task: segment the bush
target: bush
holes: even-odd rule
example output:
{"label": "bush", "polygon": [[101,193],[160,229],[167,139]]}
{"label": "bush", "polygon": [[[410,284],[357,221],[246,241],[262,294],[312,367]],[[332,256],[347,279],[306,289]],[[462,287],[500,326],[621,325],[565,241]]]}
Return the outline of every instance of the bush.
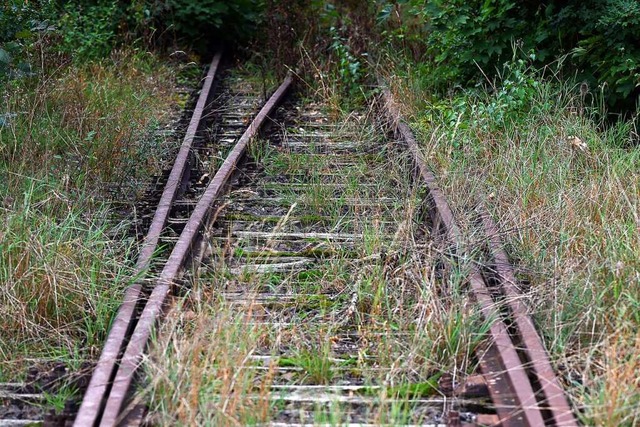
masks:
{"label": "bush", "polygon": [[147,43],[168,42],[172,44],[178,39],[182,43],[193,47],[206,48],[210,43],[246,41],[253,36],[262,18],[266,2],[259,0],[237,0],[231,1],[209,0],[137,0],[133,1],[113,0],[82,1],[40,0],[28,2],[17,0],[11,0],[0,6],[0,79],[15,75],[21,70],[31,70],[28,59],[34,41],[42,32],[55,33],[55,42],[48,46],[52,52],[60,52],[71,57],[76,63],[105,58],[118,46],[138,43],[142,40]]}
{"label": "bush", "polygon": [[551,9],[554,13],[550,23],[560,36],[561,43],[570,51],[571,58],[580,78],[585,80],[593,86],[604,83],[611,105],[632,107],[637,103],[640,92],[640,48],[636,40],[640,32],[640,4],[635,0],[591,0],[578,2],[574,0],[565,6]]}
{"label": "bush", "polygon": [[[566,69],[582,81],[586,81],[593,91],[603,91],[610,105],[617,110],[629,110],[635,108],[640,94],[640,49],[636,40],[640,30],[640,4],[635,0],[549,0],[541,2],[506,0],[436,0],[430,1],[406,0],[393,3],[381,2],[379,20],[395,28],[395,33],[405,25],[415,30],[416,18],[420,23],[421,37],[411,37],[413,53],[418,43],[423,58],[434,62],[432,75],[435,86],[443,89],[455,84],[470,85],[497,74],[512,54],[514,45],[526,52],[534,52],[538,67],[556,60],[568,59]],[[394,22],[390,11],[394,6],[401,19]]]}
{"label": "bush", "polygon": [[11,0],[0,6],[0,83],[5,79],[31,75],[32,71],[31,61],[27,52],[37,42],[41,35],[51,32],[55,28],[49,23],[54,9],[52,3],[48,1],[41,1],[27,2],[15,0]]}
{"label": "bush", "polygon": [[157,7],[154,12],[157,20],[174,29],[177,34],[191,42],[207,43],[212,38],[225,41],[235,41],[239,39],[247,39],[255,30],[260,20],[263,9],[262,2],[255,0],[238,0],[230,1],[208,0],[169,0],[163,8]]}
{"label": "bush", "polygon": [[443,81],[455,80],[466,81],[478,74],[478,67],[484,69],[493,68],[512,54],[511,44],[515,38],[524,46],[521,35],[526,32],[528,23],[525,18],[531,12],[523,8],[516,8],[513,2],[506,0],[484,2],[474,1],[453,0],[431,2],[416,11],[424,20],[427,39],[428,50],[437,64],[446,65],[438,71],[439,79]]}
{"label": "bush", "polygon": [[119,24],[123,17],[126,10],[115,1],[100,1],[92,5],[84,6],[75,2],[69,2],[64,6],[63,13],[59,22],[62,37],[61,50],[81,60],[96,59],[103,58],[110,54],[115,45]]}

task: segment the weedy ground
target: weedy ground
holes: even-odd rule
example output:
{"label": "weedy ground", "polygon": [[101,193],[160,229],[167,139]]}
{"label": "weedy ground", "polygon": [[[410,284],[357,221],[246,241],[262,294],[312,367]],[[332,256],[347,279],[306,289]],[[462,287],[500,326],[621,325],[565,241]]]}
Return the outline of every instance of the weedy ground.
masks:
{"label": "weedy ground", "polygon": [[[436,273],[437,252],[428,236],[421,235],[416,224],[424,220],[420,213],[421,194],[413,187],[405,153],[392,142],[384,142],[384,132],[373,124],[372,112],[331,109],[341,102],[323,102],[325,97],[312,95],[298,105],[319,101],[319,119],[331,117],[322,129],[331,129],[329,139],[367,147],[367,153],[348,153],[332,157],[278,150],[266,141],[255,141],[250,155],[261,165],[265,181],[258,187],[269,192],[269,203],[277,204],[281,215],[235,211],[232,203],[218,215],[219,220],[253,223],[253,227],[273,234],[262,246],[233,237],[212,240],[213,259],[192,278],[191,288],[185,298],[176,301],[157,337],[146,365],[148,382],[139,395],[151,403],[151,420],[159,425],[250,425],[270,421],[290,405],[280,394],[289,386],[342,384],[349,383],[363,386],[359,393],[377,403],[364,404],[374,422],[394,424],[416,419],[412,400],[433,396],[442,371],[463,375],[474,368],[471,355],[485,328],[459,291],[462,275],[450,271],[445,278]],[[275,237],[280,234],[300,231],[357,235],[340,243],[311,235],[299,249],[292,248]],[[337,402],[328,409],[321,404],[311,410],[314,422],[341,425],[349,406]],[[291,271],[255,272],[255,264],[281,262],[298,257],[316,258],[313,265]],[[285,141],[298,139],[305,132],[300,123],[281,130]],[[436,294],[444,281],[449,284],[450,296],[443,299]],[[246,189],[237,192],[236,198],[252,192]]]}
{"label": "weedy ground", "polygon": [[474,219],[465,213],[482,200],[499,222],[508,252],[516,266],[530,310],[580,418],[587,425],[637,425],[640,421],[640,355],[640,315],[640,148],[632,137],[639,131],[626,122],[604,123],[601,109],[591,101],[597,96],[527,67],[523,60],[508,63],[500,80],[492,83],[490,91],[469,91],[443,99],[434,98],[420,73],[394,69],[402,78],[389,78],[399,99],[405,100],[405,113],[414,129],[420,133],[424,154],[435,171],[461,222],[470,230]]}
{"label": "weedy ground", "polygon": [[52,361],[65,362],[73,369],[84,361],[96,358],[124,286],[131,280],[128,259],[132,244],[122,213],[132,208],[142,181],[158,171],[169,149],[170,134],[163,128],[178,117],[185,96],[176,91],[177,67],[166,65],[154,55],[137,51],[120,51],[101,61],[79,65],[66,64],[33,77],[5,82],[0,109],[3,113],[0,133],[0,380],[19,379],[29,366]]}

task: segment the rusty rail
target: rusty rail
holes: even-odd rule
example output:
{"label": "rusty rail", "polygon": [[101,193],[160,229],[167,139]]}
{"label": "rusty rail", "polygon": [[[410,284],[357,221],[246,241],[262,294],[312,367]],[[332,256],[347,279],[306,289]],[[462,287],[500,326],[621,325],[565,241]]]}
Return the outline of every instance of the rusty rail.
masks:
{"label": "rusty rail", "polygon": [[[248,144],[257,133],[265,120],[288,90],[294,79],[289,75],[267,103],[262,108],[220,168],[202,196],[170,255],[157,283],[148,299],[140,279],[127,289],[110,331],[75,420],[74,426],[115,426],[151,331],[161,313],[161,308],[169,293],[171,285],[179,275],[205,221],[210,207],[222,190],[245,151]],[[135,276],[143,278],[150,265],[153,255],[157,248],[160,236],[165,228],[173,204],[180,192],[183,183],[188,179],[190,156],[194,140],[200,126],[203,115],[210,101],[212,84],[220,64],[221,53],[217,53],[212,60],[186,133],[155,212],[148,232],[144,238],[135,268]]]}
{"label": "rusty rail", "polygon": [[[119,357],[130,331],[130,327],[134,318],[142,296],[142,283],[138,281],[126,290],[122,303],[117,313],[97,364],[94,370],[77,416],[74,425],[80,427],[92,426],[98,421],[102,413],[104,400],[110,391],[111,383]],[[220,51],[214,57],[210,65],[189,125],[159,202],[149,229],[143,241],[134,271],[136,276],[143,276],[149,267],[153,255],[157,248],[160,235],[166,224],[172,205],[178,194],[182,182],[189,165],[189,157],[193,142],[209,99],[213,81],[219,66],[221,58]]]}
{"label": "rusty rail", "polygon": [[104,413],[99,426],[114,426],[118,421],[135,373],[138,368],[152,331],[161,314],[172,287],[178,279],[186,261],[208,217],[213,203],[221,195],[226,184],[245,152],[248,144],[256,135],[265,120],[285,95],[293,82],[293,77],[289,75],[262,108],[219,169],[198,202],[170,255],[146,304],[135,327],[113,380],[113,385],[105,405]]}
{"label": "rusty rail", "polygon": [[518,348],[526,355],[527,367],[537,379],[541,393],[541,403],[552,414],[557,426],[572,426],[577,425],[566,396],[551,365],[549,358],[541,339],[536,330],[532,319],[516,284],[517,280],[502,243],[496,224],[484,205],[480,209],[480,213],[486,236],[488,237],[488,244],[493,260],[494,268],[500,287],[504,293],[505,303],[514,321],[513,325],[516,329],[516,336],[518,340]]}
{"label": "rusty rail", "polygon": [[[489,343],[478,355],[482,372],[485,378],[501,424],[505,426],[577,426],[576,421],[542,344],[517,290],[513,272],[501,247],[495,226],[483,215],[492,253],[496,261],[496,269],[515,323],[520,333],[519,338],[524,345],[528,356],[522,361],[514,341],[506,324],[503,320],[479,267],[472,267],[468,279],[471,296],[479,304],[483,317],[493,321],[488,333]],[[412,155],[416,167],[427,189],[430,214],[433,222],[433,229],[436,234],[444,235],[448,244],[452,246],[456,255],[461,255],[461,233],[448,203],[439,187],[435,176],[422,156],[415,137],[408,125],[401,120],[400,111],[387,87],[383,89],[384,109],[394,131],[400,134]],[[536,393],[544,393],[544,398],[539,402]],[[535,381],[531,382],[530,375],[535,376]]]}

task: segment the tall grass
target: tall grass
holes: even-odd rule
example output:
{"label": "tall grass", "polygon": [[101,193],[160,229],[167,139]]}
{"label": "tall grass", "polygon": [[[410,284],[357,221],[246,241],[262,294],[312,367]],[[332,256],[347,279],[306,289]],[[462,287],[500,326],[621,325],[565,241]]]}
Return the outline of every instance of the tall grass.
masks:
{"label": "tall grass", "polygon": [[161,122],[169,111],[171,70],[149,53],[116,52],[109,60],[59,69],[48,75],[42,75],[32,79],[9,82],[4,89],[4,98],[0,107],[9,121],[0,129],[0,163],[13,172],[28,175],[48,176],[74,189],[104,189],[104,184],[120,184],[130,181],[131,175],[147,176],[151,167],[157,167],[156,161],[164,147],[151,139],[147,133]]}
{"label": "tall grass", "polygon": [[534,318],[582,421],[589,425],[634,425],[640,422],[640,392],[637,386],[640,370],[638,358],[640,283],[640,147],[632,142],[634,131],[631,123],[620,122],[609,126],[599,120],[603,115],[597,106],[585,101],[593,97],[567,84],[530,69],[520,60],[508,65],[500,79],[492,84],[491,91],[469,91],[444,99],[436,99],[420,84],[425,78],[417,73],[409,75],[406,81],[394,80],[396,93],[404,100],[414,128],[421,134],[425,156],[438,173],[441,183],[459,216],[470,230],[473,220],[464,213],[483,199],[500,223],[508,251],[517,267],[519,277],[526,285],[525,293]]}
{"label": "tall grass", "polygon": [[153,136],[154,129],[169,118],[174,81],[172,69],[150,54],[135,52],[116,52],[108,59],[94,63],[61,67],[48,74],[7,82],[0,107],[5,119],[0,129],[0,348],[0,378],[15,378],[24,374],[29,364],[50,360],[78,362],[96,357],[123,288],[129,280],[127,260],[133,242],[125,237],[126,220],[116,209],[134,202],[141,180],[158,170],[162,154],[167,151],[166,141]]}
{"label": "tall grass", "polygon": [[0,368],[4,374],[10,375],[14,367],[21,370],[32,358],[89,357],[95,354],[105,333],[119,294],[126,281],[127,270],[124,263],[131,242],[123,243],[117,239],[125,236],[113,233],[107,220],[108,211],[102,206],[90,214],[82,207],[75,206],[72,200],[63,198],[64,190],[24,178],[26,186],[21,197],[3,210],[3,230],[0,234],[0,281],[2,285],[0,296],[0,349]]}
{"label": "tall grass", "polygon": [[[274,238],[263,244],[233,239],[212,240],[212,259],[196,273],[188,296],[176,302],[160,332],[146,364],[148,384],[141,393],[141,398],[149,398],[151,411],[149,421],[159,425],[258,425],[281,420],[286,413],[290,422],[309,422],[307,409],[316,424],[344,425],[355,412],[378,425],[425,422],[410,400],[437,394],[437,380],[444,371],[460,377],[476,368],[472,355],[487,327],[464,301],[460,272],[443,273],[437,268],[439,252],[415,230],[423,220],[418,213],[421,200],[413,187],[406,154],[395,150],[393,143],[383,143],[384,132],[373,125],[372,111],[344,111],[340,120],[333,121],[326,140],[357,144],[365,151],[325,157],[296,154],[263,145],[258,155],[271,191],[284,202],[277,224],[274,216],[253,216],[243,209],[240,221],[253,221],[252,227],[283,233],[308,230],[336,233],[355,233],[358,237],[344,244],[318,238],[306,240],[302,246],[290,246]],[[338,401],[327,404],[293,404],[284,398],[291,393],[277,386],[339,385],[361,383],[364,389],[353,393],[366,401],[356,409]],[[302,270],[255,273],[250,264],[269,264],[268,254],[274,257],[314,256],[318,258]],[[305,106],[328,117],[338,103],[308,102]],[[283,130],[285,140],[299,138],[304,122]],[[446,285],[451,292],[447,301],[441,301],[437,293]],[[338,196],[331,184],[343,184]],[[290,184],[304,185],[294,191]],[[257,181],[255,189],[267,184]],[[248,192],[244,187],[236,197]],[[324,394],[316,389],[314,397]]]}

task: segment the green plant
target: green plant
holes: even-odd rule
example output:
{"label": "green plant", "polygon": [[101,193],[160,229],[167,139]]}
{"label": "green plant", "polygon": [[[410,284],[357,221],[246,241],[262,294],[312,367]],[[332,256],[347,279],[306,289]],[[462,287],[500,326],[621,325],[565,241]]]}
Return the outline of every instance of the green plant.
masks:
{"label": "green plant", "polygon": [[43,406],[47,411],[52,410],[56,413],[60,413],[64,410],[67,403],[70,400],[78,397],[78,392],[77,387],[65,384],[60,387],[53,393],[49,392],[44,393],[45,398]]}
{"label": "green plant", "polygon": [[635,0],[610,0],[523,2],[511,0],[439,0],[427,2],[416,0],[392,2],[379,2],[379,22],[389,42],[394,46],[408,47],[413,57],[433,64],[422,67],[429,77],[424,79],[430,86],[443,91],[455,85],[470,87],[494,77],[502,71],[502,64],[507,61],[514,45],[526,52],[533,52],[535,65],[539,67],[555,61],[564,61],[564,72],[586,83],[591,93],[602,92],[610,106],[616,111],[629,111],[635,109],[640,93],[640,49],[637,44],[636,36],[640,30],[640,5]]}
{"label": "green plant", "polygon": [[60,47],[62,51],[71,55],[77,60],[99,59],[107,56],[115,46],[118,30],[125,11],[120,5],[118,1],[110,0],[102,0],[91,4],[82,4],[78,2],[69,2],[65,4],[59,22],[62,41]]}
{"label": "green plant", "polygon": [[329,346],[325,344],[319,349],[304,349],[294,357],[281,358],[279,362],[280,366],[287,367],[297,367],[302,368],[305,374],[304,382],[311,384],[329,384],[334,377],[334,364],[330,359],[330,350]]}
{"label": "green plant", "polygon": [[[14,176],[4,183],[13,186],[22,185],[23,194],[21,199],[14,199],[17,193],[4,190],[0,195],[0,199],[13,201],[0,217],[5,225],[0,237],[0,279],[2,283],[2,296],[0,300],[0,309],[3,314],[0,323],[2,330],[12,332],[0,334],[0,370],[11,374],[15,364],[19,365],[24,354],[44,356],[74,354],[83,341],[86,350],[92,351],[103,339],[109,320],[109,316],[113,313],[126,270],[123,258],[118,263],[119,254],[127,252],[127,243],[118,244],[106,236],[107,221],[93,222],[84,219],[86,205],[69,206],[62,195],[65,191],[63,185],[51,186],[35,180],[22,180]],[[99,207],[95,213],[98,218],[107,218],[109,213]]]}
{"label": "green plant", "polygon": [[94,358],[106,334],[122,288],[129,280],[128,259],[131,241],[125,236],[121,213],[128,202],[115,204],[111,197],[120,193],[122,200],[134,201],[141,180],[160,170],[160,157],[166,153],[167,141],[154,133],[167,119],[173,81],[172,70],[148,53],[142,54],[132,51],[122,51],[111,55],[112,61],[87,64],[68,64],[55,70],[55,78],[47,73],[47,66],[31,79],[13,79],[6,84],[12,89],[3,96],[0,130],[0,312],[0,377],[14,379],[23,373],[27,357],[61,360]]}
{"label": "green plant", "polygon": [[[435,99],[426,105],[424,117],[431,122],[446,123],[446,127],[448,138],[456,148],[460,148],[465,143],[458,135],[464,135],[464,129],[474,128],[487,132],[504,125],[504,120],[517,121],[531,113],[531,110],[539,111],[550,108],[549,102],[537,102],[537,95],[540,84],[540,73],[530,66],[527,60],[518,57],[515,52],[513,59],[503,65],[502,72],[490,84],[492,88],[492,95],[487,98],[482,90],[472,89],[465,91],[463,95],[452,99],[439,101]],[[528,59],[532,60],[536,57],[530,52]]]}
{"label": "green plant", "polygon": [[[496,66],[509,57],[512,43],[516,40],[526,51],[534,46],[532,37],[527,37],[525,31],[530,29],[530,17],[536,13],[536,8],[526,4],[520,5],[511,0],[470,1],[456,0],[439,0],[431,2],[409,1],[410,7],[407,13],[418,17],[422,21],[424,36],[424,49],[434,61],[436,66],[432,71],[436,86],[445,86],[453,82],[464,82],[479,75],[478,66],[492,75]],[[535,52],[542,59],[547,54],[544,50]]]}
{"label": "green plant", "polygon": [[362,73],[360,60],[355,57],[351,52],[344,38],[340,36],[336,28],[331,26],[330,30],[332,37],[332,42],[331,47],[337,57],[337,70],[340,81],[343,86],[345,94],[349,98],[357,98],[362,95],[361,84],[363,78]]}
{"label": "green plant", "polygon": [[152,12],[157,22],[169,26],[180,36],[184,37],[189,43],[207,43],[209,38],[214,34],[223,40],[232,41],[238,41],[238,39],[249,39],[255,31],[257,26],[261,21],[264,6],[262,1],[254,0],[237,0],[231,1],[209,0],[200,1],[196,0],[169,0],[161,7],[156,7]]}
{"label": "green plant", "polygon": [[55,28],[51,23],[52,19],[55,15],[55,9],[52,1],[25,2],[16,0],[12,0],[0,5],[0,85],[4,85],[7,80],[24,77],[29,77],[33,75],[34,62],[37,58],[35,54],[35,46],[43,44],[42,40],[49,34],[54,32]]}
{"label": "green plant", "polygon": [[[580,71],[579,77],[589,83],[593,89],[598,85],[607,85],[604,89],[611,105],[622,107],[634,107],[640,93],[640,48],[637,43],[637,35],[640,31],[640,3],[633,0],[616,0],[592,1],[585,2],[572,2],[558,11],[553,24],[561,30],[565,44],[572,47],[571,56]],[[576,44],[569,44],[571,40],[577,40]]]}
{"label": "green plant", "polygon": [[[640,184],[636,172],[640,149],[632,143],[633,123],[622,120],[605,128],[601,114],[595,114],[574,85],[553,77],[547,77],[516,60],[501,77],[491,81],[488,89],[468,89],[439,100],[410,82],[401,82],[401,98],[412,101],[408,113],[420,135],[424,155],[439,176],[439,184],[449,199],[463,230],[475,230],[475,220],[464,213],[481,199],[500,221],[503,238],[524,287],[523,301],[527,301],[539,330],[544,334],[547,348],[562,375],[572,400],[581,407],[580,417],[586,425],[633,425],[639,419],[637,386],[628,378],[639,378],[640,366],[637,362],[638,330],[638,292],[639,288],[637,215]],[[465,325],[451,313],[442,334],[448,337],[440,353],[457,352],[454,343],[464,336],[457,330]],[[409,74],[409,79],[422,79],[421,75]]]}

